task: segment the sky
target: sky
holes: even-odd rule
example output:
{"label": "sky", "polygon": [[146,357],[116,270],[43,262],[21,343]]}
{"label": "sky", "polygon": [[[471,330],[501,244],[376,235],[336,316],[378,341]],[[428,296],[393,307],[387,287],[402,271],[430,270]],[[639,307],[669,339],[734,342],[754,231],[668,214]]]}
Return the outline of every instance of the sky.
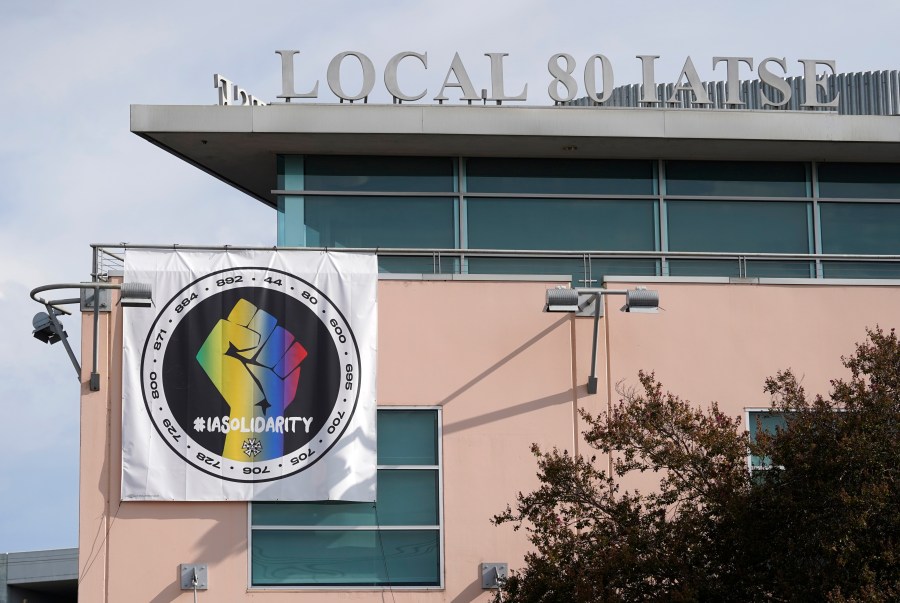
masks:
{"label": "sky", "polygon": [[[578,79],[587,57],[599,53],[609,57],[617,86],[640,81],[640,55],[657,55],[657,83],[675,81],[689,55],[704,80],[724,79],[724,64],[712,70],[714,56],[787,58],[790,75],[801,75],[799,59],[834,59],[839,73],[900,68],[900,46],[896,34],[900,5],[896,0],[788,0],[660,2],[497,0],[410,1],[346,0],[171,1],[131,2],[96,0],[5,0],[0,3],[0,351],[0,403],[5,459],[0,465],[0,553],[77,546],[79,385],[62,345],[48,346],[31,337],[31,317],[42,308],[28,298],[28,291],[42,284],[90,280],[91,243],[275,245],[276,212],[129,133],[130,104],[217,104],[212,74],[221,73],[263,101],[274,101],[281,92],[281,64],[275,50],[296,50],[296,90],[303,93],[318,79],[320,103],[337,102],[326,83],[327,65],[339,51],[360,51],[372,59],[378,76],[370,102],[391,102],[382,82],[384,64],[400,51],[428,52],[428,69],[407,60],[400,71],[402,86],[409,91],[428,90],[425,102],[437,95],[456,51],[478,90],[490,87],[490,61],[483,53],[503,52],[507,93],[514,94],[528,83],[528,104],[548,105],[548,58],[563,51],[576,59]],[[349,60],[343,73],[347,92],[359,88]],[[77,320],[66,321],[69,334],[78,340]],[[743,66],[742,78],[756,76]]]}

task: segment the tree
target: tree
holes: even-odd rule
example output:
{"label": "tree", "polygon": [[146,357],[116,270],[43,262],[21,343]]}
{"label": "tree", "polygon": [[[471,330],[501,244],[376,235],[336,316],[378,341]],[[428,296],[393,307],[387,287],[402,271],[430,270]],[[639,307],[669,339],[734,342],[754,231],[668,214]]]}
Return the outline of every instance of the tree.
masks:
{"label": "tree", "polygon": [[775,434],[758,438],[759,454],[769,457],[772,468],[753,490],[750,505],[758,510],[758,529],[768,536],[765,545],[772,553],[756,555],[759,561],[773,560],[767,575],[774,593],[790,593],[796,598],[827,598],[834,601],[900,601],[900,345],[895,331],[869,330],[867,341],[857,346],[854,356],[843,359],[851,378],[833,380],[831,396],[809,398],[793,374],[787,370],[767,380],[766,391],[773,395],[773,408],[786,415],[787,428]]}
{"label": "tree", "polygon": [[[517,528],[526,524],[535,551],[527,556],[525,570],[510,577],[504,586],[504,601],[630,601],[653,600],[687,601],[728,597],[729,577],[735,573],[735,559],[728,545],[734,512],[749,486],[746,463],[747,439],[738,429],[738,420],[727,417],[714,405],[705,411],[663,390],[652,374],[640,373],[641,392],[628,392],[610,413],[595,417],[582,413],[590,427],[585,434],[588,444],[604,453],[616,452],[611,472],[596,466],[596,458],[573,457],[565,451],[541,452],[536,446],[531,449],[537,457],[541,487],[531,494],[519,494],[516,507],[494,518],[495,523],[515,522]],[[659,490],[647,493],[621,491],[615,479],[634,471],[659,473]]]}
{"label": "tree", "polygon": [[[524,526],[535,549],[527,555],[525,568],[511,574],[494,600],[510,603],[605,601],[769,601],[792,600],[884,601],[900,599],[900,347],[896,334],[875,329],[844,363],[851,373],[849,381],[835,380],[831,397],[809,399],[790,370],[767,380],[765,388],[773,397],[773,412],[785,413],[787,428],[751,441],[737,418],[726,417],[715,404],[704,410],[665,391],[652,374],[639,374],[640,389],[626,392],[610,412],[595,417],[582,413],[589,427],[584,436],[591,447],[613,457],[610,467],[598,467],[597,457],[577,457],[556,449],[546,452],[534,447],[541,486],[532,493],[518,495],[516,504],[494,518],[494,524],[513,523],[515,530]],[[635,471],[656,473],[660,486],[651,492],[621,491],[617,479]],[[746,464],[749,452],[767,459],[769,469],[751,472]]]}

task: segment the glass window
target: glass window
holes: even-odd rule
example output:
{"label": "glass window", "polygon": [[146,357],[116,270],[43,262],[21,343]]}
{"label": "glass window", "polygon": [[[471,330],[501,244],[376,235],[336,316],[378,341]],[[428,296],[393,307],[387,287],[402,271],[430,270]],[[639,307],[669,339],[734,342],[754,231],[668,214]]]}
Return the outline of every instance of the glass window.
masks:
{"label": "glass window", "polygon": [[[773,260],[748,260],[745,264],[745,277],[752,278],[812,278],[815,273],[814,262]],[[668,262],[670,276],[710,276],[741,277],[738,260],[713,260],[673,259]]]}
{"label": "glass window", "polygon": [[748,260],[746,263],[746,277],[773,278],[813,278],[815,275],[815,263],[803,261],[761,260]]}
{"label": "glass window", "polygon": [[440,585],[439,548],[439,533],[434,530],[360,530],[345,531],[325,530],[274,531],[254,531],[252,573],[254,586],[430,586]]}
{"label": "glass window", "polygon": [[303,156],[295,155],[279,155],[277,159],[277,186],[279,190],[301,190],[304,188],[303,183]]}
{"label": "glass window", "polygon": [[655,259],[591,259],[588,266],[582,258],[468,258],[469,274],[484,274],[507,275],[511,274],[558,275],[572,275],[572,286],[581,287],[599,287],[606,275],[637,276],[654,276],[659,274],[659,261]]}
{"label": "glass window", "polygon": [[343,502],[300,503],[258,503],[252,506],[253,522],[255,526],[295,525],[300,526],[372,526],[395,525],[437,525],[439,521],[438,506],[438,470],[423,470],[381,469],[378,474],[378,504]]}
{"label": "glass window", "polygon": [[870,254],[900,254],[900,203],[828,203],[819,203],[821,222],[823,253]]}
{"label": "glass window", "polygon": [[380,273],[403,274],[459,274],[459,258],[442,256],[438,259],[432,256],[387,256],[378,254],[378,264]]}
{"label": "glass window", "polygon": [[841,198],[900,199],[900,165],[896,164],[833,163],[822,163],[817,165],[820,197]]}
{"label": "glass window", "polygon": [[[787,428],[787,422],[784,414],[779,412],[767,411],[748,411],[748,429],[750,440],[755,441],[756,437],[760,430],[766,433],[774,434],[778,430],[782,430]],[[771,464],[769,458],[762,458],[755,455],[750,455],[750,464],[751,468],[760,468],[767,467]]]}
{"label": "glass window", "polygon": [[377,425],[378,441],[378,461],[380,465],[438,465],[437,428],[437,413],[418,410],[393,410],[379,412]]}
{"label": "glass window", "polygon": [[722,201],[677,200],[667,202],[669,251],[804,253],[810,253],[811,208],[809,203],[784,202]]}
{"label": "glass window", "polygon": [[251,505],[252,522],[255,527],[264,526],[283,526],[292,525],[315,526],[328,525],[335,526],[375,525],[375,507],[372,503],[354,502],[336,502],[308,502],[301,503],[283,502],[271,503],[265,502],[255,503]]}
{"label": "glass window", "polygon": [[456,188],[453,160],[449,158],[435,157],[331,156],[312,156],[303,157],[305,191],[327,191],[410,192],[454,192]]}
{"label": "glass window", "polygon": [[441,570],[439,416],[437,409],[378,409],[378,490],[376,503],[315,502],[305,503],[255,503],[251,505],[251,581],[254,586],[441,586]]}
{"label": "glass window", "polygon": [[677,161],[667,161],[665,167],[666,195],[695,196],[804,197],[809,195],[807,172],[807,165],[802,163],[774,162]]}
{"label": "glass window", "polygon": [[304,198],[300,196],[279,196],[277,214],[277,238],[279,246],[306,246],[306,233],[303,221]]}
{"label": "glass window", "polygon": [[824,278],[860,279],[900,279],[900,262],[876,262],[832,261],[822,261]]}
{"label": "glass window", "polygon": [[466,162],[466,191],[484,193],[581,194],[628,195],[655,195],[655,185],[653,161],[531,159],[468,158]]}
{"label": "glass window", "polygon": [[567,250],[616,250],[631,251],[656,249],[656,202],[639,200],[601,200],[494,198],[468,198],[467,206],[468,247],[472,249]]}
{"label": "glass window", "polygon": [[493,258],[489,257],[481,258],[467,257],[468,273],[473,274],[502,275],[571,275],[571,282],[574,287],[599,286],[587,282],[585,261],[581,258]]}
{"label": "glass window", "polygon": [[[455,200],[451,198],[417,197],[327,197],[305,196],[304,201],[305,246],[316,247],[372,248],[431,248],[446,249],[455,247]],[[285,225],[286,234],[297,225]]]}

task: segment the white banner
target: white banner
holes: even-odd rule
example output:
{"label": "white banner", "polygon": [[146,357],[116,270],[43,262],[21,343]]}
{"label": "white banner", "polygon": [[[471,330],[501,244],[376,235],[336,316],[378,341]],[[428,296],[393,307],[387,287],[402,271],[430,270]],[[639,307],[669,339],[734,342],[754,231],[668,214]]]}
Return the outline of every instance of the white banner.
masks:
{"label": "white banner", "polygon": [[125,282],[151,284],[154,306],[150,308],[124,308],[122,500],[200,501],[227,500],[331,500],[374,501],[376,468],[375,372],[377,321],[377,265],[375,256],[313,251],[230,251],[128,250],[125,263]]}

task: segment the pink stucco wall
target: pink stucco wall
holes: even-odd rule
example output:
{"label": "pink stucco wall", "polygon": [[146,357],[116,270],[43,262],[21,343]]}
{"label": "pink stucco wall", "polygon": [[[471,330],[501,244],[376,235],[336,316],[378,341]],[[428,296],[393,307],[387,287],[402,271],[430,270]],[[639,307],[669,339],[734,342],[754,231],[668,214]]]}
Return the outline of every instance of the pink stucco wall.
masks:
{"label": "pink stucco wall", "polygon": [[[610,298],[600,326],[599,393],[588,397],[585,386],[590,369],[592,320],[541,312],[545,288],[556,283],[518,282],[382,280],[379,284],[378,404],[440,406],[443,410],[445,589],[428,591],[393,591],[394,601],[486,601],[490,595],[480,588],[479,562],[504,561],[519,567],[528,545],[522,533],[490,526],[489,518],[514,500],[516,492],[535,486],[535,465],[528,451],[531,442],[568,449],[585,447],[575,439],[574,406],[597,412],[608,407],[608,383],[635,383],[638,369],[653,369],[668,388],[698,403],[716,400],[730,414],[739,415],[745,407],[767,405],[761,382],[780,368],[793,367],[811,391],[827,391],[829,377],[840,374],[840,355],[849,353],[868,325],[894,326],[898,321],[899,287],[741,285],[664,283],[650,285],[660,290],[664,311],[656,315],[618,313],[620,299]],[[192,601],[192,594],[178,589],[179,563],[209,563],[210,590],[200,594],[200,600],[222,602],[255,600],[382,601],[382,591],[313,592],[249,590],[247,503],[120,502],[121,457],[121,316],[116,311],[101,321],[101,392],[82,390],[80,506],[80,600],[94,602],[145,601]],[[90,315],[85,315],[83,351],[90,352]]]}

